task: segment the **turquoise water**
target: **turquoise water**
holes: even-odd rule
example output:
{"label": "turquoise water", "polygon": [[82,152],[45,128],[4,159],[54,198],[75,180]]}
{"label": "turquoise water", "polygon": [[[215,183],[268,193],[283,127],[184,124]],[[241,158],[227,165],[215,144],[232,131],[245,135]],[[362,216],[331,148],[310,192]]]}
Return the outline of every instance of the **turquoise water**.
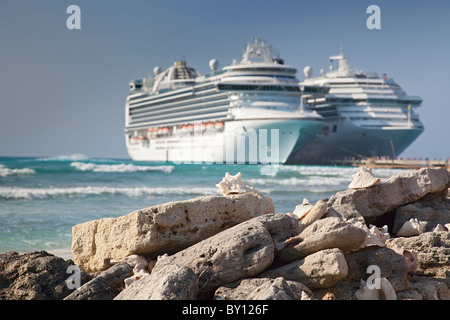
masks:
{"label": "turquoise water", "polygon": [[[257,189],[263,194],[272,198],[277,213],[291,212],[306,198],[312,203],[320,199],[328,198],[338,191],[345,190],[357,168],[317,166],[285,166],[267,167],[255,165],[205,165],[139,162],[123,159],[106,159],[90,158],[81,155],[41,158],[0,158],[0,253],[10,251],[25,252],[37,250],[45,250],[64,257],[70,257],[71,229],[73,225],[91,220],[124,215],[138,209],[171,201],[185,200],[200,196],[218,194],[215,186],[227,172],[234,175],[238,172],[242,172],[244,183]],[[377,177],[386,178],[399,171],[379,169],[373,171]]]}

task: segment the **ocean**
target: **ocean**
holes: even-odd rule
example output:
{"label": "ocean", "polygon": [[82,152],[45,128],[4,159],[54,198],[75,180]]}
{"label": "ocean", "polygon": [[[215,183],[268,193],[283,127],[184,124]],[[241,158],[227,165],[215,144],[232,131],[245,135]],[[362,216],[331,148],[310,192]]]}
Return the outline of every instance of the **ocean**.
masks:
{"label": "ocean", "polygon": [[[205,195],[218,195],[215,185],[221,181],[226,172],[233,174],[241,172],[243,182],[273,200],[276,213],[292,212],[297,204],[301,204],[305,197],[311,204],[318,200],[331,197],[334,193],[346,189],[357,169],[353,167],[313,166],[284,166],[238,165],[176,164],[170,163],[136,162],[126,159],[112,159],[92,158],[82,155],[72,155],[56,157],[0,157],[0,253],[15,251],[21,253],[38,250],[44,250],[65,258],[71,258],[71,228],[76,224],[106,217],[116,217],[125,215],[135,210],[171,201],[185,200]],[[401,171],[397,169],[374,169],[373,173],[384,180]]]}

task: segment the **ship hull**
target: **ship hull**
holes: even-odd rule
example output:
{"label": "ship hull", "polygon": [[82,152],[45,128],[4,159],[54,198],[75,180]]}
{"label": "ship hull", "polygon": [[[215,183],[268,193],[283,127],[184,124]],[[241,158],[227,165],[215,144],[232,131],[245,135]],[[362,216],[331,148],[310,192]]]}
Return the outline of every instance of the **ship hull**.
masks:
{"label": "ship hull", "polygon": [[379,157],[383,157],[396,158],[423,132],[423,128],[417,127],[396,127],[374,128],[359,127],[354,125],[347,119],[341,119],[340,122],[334,121],[326,121],[323,127],[336,128],[335,132],[331,131],[324,133],[320,133],[314,138],[309,141],[307,145],[302,148],[297,148],[289,157],[287,164],[297,164],[326,163],[335,159],[350,158]]}
{"label": "ship hull", "polygon": [[235,120],[226,122],[223,131],[217,131],[213,130],[181,136],[174,136],[163,138],[159,138],[133,143],[131,139],[126,139],[128,153],[133,160],[140,161],[167,161],[177,163],[197,163],[238,164],[242,163],[255,164],[284,164],[298,143],[305,145],[312,139],[311,135],[306,135],[302,132],[318,132],[322,126],[322,120],[289,118],[287,119],[265,119]]}

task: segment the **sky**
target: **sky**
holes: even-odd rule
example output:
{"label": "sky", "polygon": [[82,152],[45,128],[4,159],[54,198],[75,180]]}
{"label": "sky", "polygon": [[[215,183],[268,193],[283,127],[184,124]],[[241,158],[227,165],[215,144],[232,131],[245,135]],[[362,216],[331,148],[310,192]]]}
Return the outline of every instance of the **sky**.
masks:
{"label": "sky", "polygon": [[[184,59],[201,73],[208,73],[210,59],[216,58],[222,67],[241,57],[247,42],[254,37],[259,37],[272,44],[286,64],[299,69],[298,79],[303,80],[302,70],[307,64],[314,69],[313,75],[318,75],[321,68],[329,68],[329,56],[338,54],[341,45],[352,68],[388,74],[410,94],[422,97],[423,105],[417,110],[426,130],[401,156],[445,159],[450,157],[450,104],[449,99],[450,77],[450,0],[417,1],[409,0],[341,0],[295,0],[182,0],[82,0],[0,0],[0,156],[55,156],[81,154],[90,157],[127,158],[124,134],[125,100],[129,90],[128,81],[148,76],[156,65],[165,70],[176,60]],[[368,29],[366,23],[370,15],[365,12],[371,4],[379,5],[381,12],[381,29]],[[66,23],[71,14],[65,11],[72,4],[80,7],[80,29],[68,29]]]}

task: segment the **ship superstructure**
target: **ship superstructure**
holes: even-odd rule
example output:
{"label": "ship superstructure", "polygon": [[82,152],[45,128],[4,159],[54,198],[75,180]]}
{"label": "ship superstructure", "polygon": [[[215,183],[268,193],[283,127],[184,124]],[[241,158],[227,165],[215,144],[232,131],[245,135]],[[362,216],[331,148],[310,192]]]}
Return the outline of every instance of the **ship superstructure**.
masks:
{"label": "ship superstructure", "polygon": [[209,64],[212,71],[204,76],[187,65],[185,61],[177,61],[163,72],[158,66],[154,68],[154,77],[131,81],[130,86],[131,91],[126,101],[125,132],[127,149],[131,158],[135,160],[183,162],[193,163],[284,163],[293,150],[309,142],[322,126],[322,117],[316,113],[301,108],[300,97],[314,97],[325,94],[329,89],[323,87],[305,86],[302,92],[298,84],[297,69],[286,65],[282,59],[274,56],[271,46],[257,38],[248,43],[241,62],[235,61],[230,65],[219,70],[217,60],[212,59]]}

